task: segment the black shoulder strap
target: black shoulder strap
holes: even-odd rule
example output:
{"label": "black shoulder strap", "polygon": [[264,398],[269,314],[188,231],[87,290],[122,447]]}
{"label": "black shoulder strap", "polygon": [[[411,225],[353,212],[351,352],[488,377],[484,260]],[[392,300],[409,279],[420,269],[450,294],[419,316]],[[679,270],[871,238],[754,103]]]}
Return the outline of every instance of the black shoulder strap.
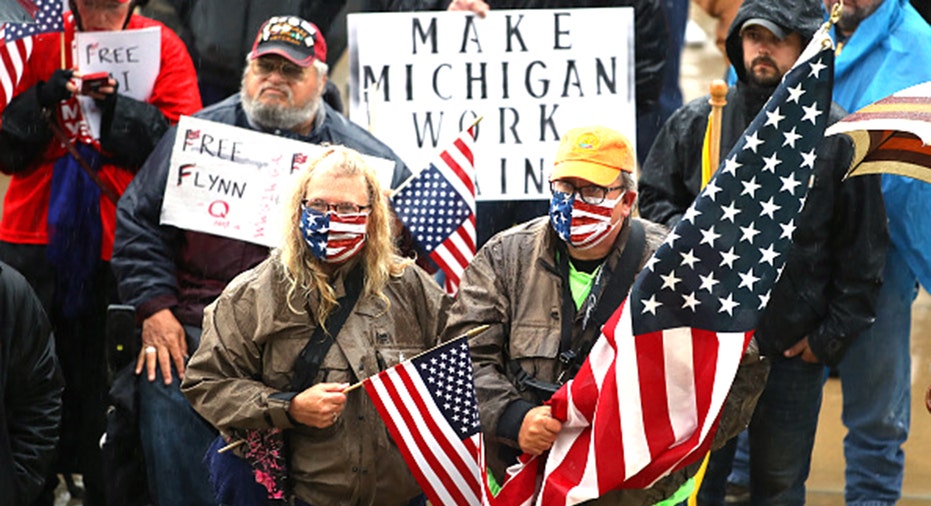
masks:
{"label": "black shoulder strap", "polygon": [[626,298],[638,272],[646,243],[646,236],[644,227],[640,221],[631,219],[631,229],[626,246],[616,267],[616,271],[612,274],[600,296],[593,292],[590,296],[599,297],[594,307],[594,311],[585,326],[594,325],[596,329],[604,325],[620,304]]}
{"label": "black shoulder strap", "polygon": [[[646,236],[644,227],[639,221],[631,220],[631,231],[624,251],[616,267],[616,271],[610,276],[600,298],[594,285],[591,294],[586,300],[586,306],[590,303],[595,304],[590,318],[586,317],[586,324],[595,325],[599,328],[603,325],[627,295],[635,279],[646,244]],[[573,377],[593,346],[593,341],[583,342],[577,349],[566,349],[563,343],[569,341],[568,333],[572,331],[570,318],[568,326],[565,315],[563,319],[560,354],[559,359],[563,366],[563,370],[556,384],[539,380],[523,370],[517,362],[512,360],[508,364],[508,368],[519,390],[531,390],[541,402],[546,400],[567,380]],[[570,315],[574,315],[574,304],[572,307]]]}
{"label": "black shoulder strap", "polygon": [[317,375],[324,359],[354,307],[361,293],[364,279],[362,266],[352,269],[347,273],[344,283],[346,294],[338,300],[338,306],[327,318],[325,323],[317,326],[308,342],[295,360],[294,367],[294,374],[291,384],[292,391],[299,392],[311,386]]}

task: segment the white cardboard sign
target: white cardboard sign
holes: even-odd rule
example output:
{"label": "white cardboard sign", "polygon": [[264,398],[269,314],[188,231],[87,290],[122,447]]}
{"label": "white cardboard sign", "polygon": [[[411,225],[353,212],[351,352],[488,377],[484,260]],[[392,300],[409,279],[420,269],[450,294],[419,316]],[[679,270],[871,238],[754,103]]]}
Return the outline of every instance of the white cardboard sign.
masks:
{"label": "white cardboard sign", "polygon": [[[289,199],[297,176],[328,148],[224,124],[186,116],[182,116],[178,126],[168,172],[160,223],[272,247],[280,246],[284,213],[280,206]],[[382,181],[391,180],[395,161],[365,156]]]}
{"label": "white cardboard sign", "polygon": [[461,12],[376,13],[349,15],[350,83],[350,117],[391,147],[415,171],[426,166],[436,151],[479,117],[475,153],[479,200],[539,199],[549,197],[547,180],[560,136],[573,127],[598,124],[614,128],[628,136],[635,144],[634,47],[633,8],[618,8],[500,11],[491,10],[485,19]]}

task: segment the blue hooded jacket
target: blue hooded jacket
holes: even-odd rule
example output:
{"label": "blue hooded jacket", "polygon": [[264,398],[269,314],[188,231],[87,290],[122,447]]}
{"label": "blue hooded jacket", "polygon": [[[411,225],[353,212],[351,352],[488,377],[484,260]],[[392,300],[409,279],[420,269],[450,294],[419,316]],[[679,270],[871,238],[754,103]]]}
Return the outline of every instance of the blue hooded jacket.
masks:
{"label": "blue hooded jacket", "polygon": [[[906,0],[885,0],[874,13],[860,23],[856,30],[842,46],[835,62],[834,100],[850,113],[905,88],[931,80],[931,27]],[[882,184],[889,224],[889,231],[892,244],[886,262],[895,263],[897,255],[903,257],[908,268],[926,289],[931,289],[931,229],[927,225],[927,217],[931,215],[931,184],[896,175],[884,175]]]}

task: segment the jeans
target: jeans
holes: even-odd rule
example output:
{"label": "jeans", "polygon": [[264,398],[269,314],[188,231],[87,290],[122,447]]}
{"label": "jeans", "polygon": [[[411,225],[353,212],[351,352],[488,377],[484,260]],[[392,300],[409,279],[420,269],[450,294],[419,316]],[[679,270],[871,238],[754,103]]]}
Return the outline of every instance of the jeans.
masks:
{"label": "jeans", "polygon": [[[156,380],[150,383],[144,373],[138,377],[139,397],[140,435],[144,451],[151,493],[158,506],[213,506],[217,504],[210,484],[208,471],[203,462],[203,456],[217,434],[216,430],[195,412],[181,392],[177,372],[172,365],[172,383],[165,386],[160,368],[156,372]],[[193,353],[200,341],[200,328],[185,327],[188,337],[188,350]]]}
{"label": "jeans", "polygon": [[736,450],[733,459],[733,463],[727,481],[728,483],[748,487],[750,483],[750,473],[749,436],[746,430],[736,438]]}
{"label": "jeans", "polygon": [[841,380],[843,396],[842,420],[848,430],[844,443],[846,466],[845,498],[848,505],[893,505],[899,500],[904,472],[904,453],[901,447],[908,437],[910,417],[910,347],[911,305],[918,292],[915,277],[895,249],[889,248],[883,283],[877,305],[877,317],[873,325],[853,342],[837,369]]}
{"label": "jeans", "polygon": [[[823,365],[806,363],[797,357],[789,360],[774,360],[767,383],[754,412],[747,432],[749,441],[751,505],[803,505],[805,501],[805,484],[810,468],[810,461],[822,398]],[[703,505],[720,505],[724,503],[724,490],[737,446],[737,438],[713,453],[699,495],[699,503]]]}

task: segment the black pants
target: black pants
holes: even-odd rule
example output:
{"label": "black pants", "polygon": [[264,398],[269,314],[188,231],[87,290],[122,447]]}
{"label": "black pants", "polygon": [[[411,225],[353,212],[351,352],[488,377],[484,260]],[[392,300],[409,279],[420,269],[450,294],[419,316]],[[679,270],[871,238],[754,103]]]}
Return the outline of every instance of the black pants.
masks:
{"label": "black pants", "polygon": [[108,377],[105,347],[105,325],[107,304],[117,301],[115,279],[107,262],[100,262],[96,270],[92,285],[85,290],[88,303],[83,313],[75,318],[63,318],[56,299],[56,278],[60,275],[46,259],[45,246],[0,242],[0,259],[17,269],[29,282],[39,297],[52,323],[56,350],[66,383],[63,395],[62,422],[56,460],[48,476],[46,489],[34,505],[39,506],[51,506],[54,501],[52,494],[57,483],[57,473],[83,474],[85,490],[85,506],[105,505],[103,468],[99,443],[106,427]]}

